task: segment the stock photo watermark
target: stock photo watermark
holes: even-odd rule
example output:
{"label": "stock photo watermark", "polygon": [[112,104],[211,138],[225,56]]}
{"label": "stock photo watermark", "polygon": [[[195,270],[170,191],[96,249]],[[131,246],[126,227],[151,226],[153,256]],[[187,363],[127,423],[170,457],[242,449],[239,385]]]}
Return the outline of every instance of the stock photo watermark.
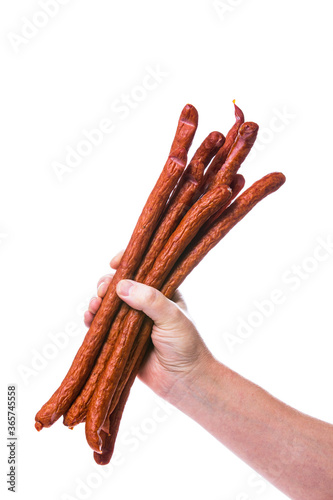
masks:
{"label": "stock photo watermark", "polygon": [[75,310],[79,318],[74,320],[68,321],[61,330],[47,333],[47,342],[38,347],[30,348],[29,359],[23,363],[18,364],[17,371],[24,385],[27,386],[38,377],[40,373],[44,372],[46,368],[58,358],[70,344],[72,338],[81,337],[83,338],[86,331],[82,321],[83,313],[87,308],[88,300],[79,303]]}
{"label": "stock photo watermark", "polygon": [[245,0],[214,0],[212,3],[213,8],[215,12],[221,21],[223,21],[241,5],[245,3]]}
{"label": "stock photo watermark", "polygon": [[14,384],[8,384],[7,387],[7,457],[8,471],[6,475],[7,479],[7,489],[12,492],[16,492],[17,476],[17,386]]}
{"label": "stock photo watermark", "polygon": [[[286,448],[279,451],[273,464],[267,464],[267,468],[266,472],[270,475],[271,479],[276,481],[281,478],[292,464],[299,461],[299,457],[305,452],[304,447],[299,444],[295,438],[287,446]],[[246,483],[242,488],[242,490],[233,497],[233,500],[255,500],[258,498],[262,498],[262,494],[272,489],[272,484],[266,481],[262,476],[255,472],[253,472],[247,479]]]}
{"label": "stock photo watermark", "polygon": [[300,457],[306,453],[306,448],[298,442],[297,438],[291,438],[290,442],[286,443],[285,447],[280,449],[274,461],[267,463],[267,467],[266,472],[270,477],[272,482],[277,482],[288,470],[294,463],[299,463]]}
{"label": "stock photo watermark", "polygon": [[0,232],[0,248],[2,244],[3,246],[3,244],[8,237],[8,234],[3,232]]}
{"label": "stock photo watermark", "polygon": [[269,485],[265,479],[261,477],[258,473],[254,472],[249,475],[246,481],[246,483],[242,488],[242,490],[233,497],[232,500],[253,500],[261,496],[267,489]]}
{"label": "stock photo watermark", "polygon": [[117,469],[125,465],[129,458],[133,454],[137,452],[141,445],[149,440],[158,430],[176,411],[174,407],[162,400],[156,398],[154,407],[148,416],[144,418],[138,423],[121,432],[116,440],[122,451],[115,450],[110,464],[103,466],[93,463],[93,469],[84,476],[76,478],[72,487],[71,492],[62,493],[60,496],[61,500],[84,500],[90,498],[94,493],[98,489],[104,485],[106,480],[116,473]]}
{"label": "stock photo watermark", "polygon": [[272,111],[272,115],[268,121],[267,125],[261,127],[260,125],[257,138],[251,151],[248,156],[247,161],[249,162],[255,159],[258,153],[262,151],[270,144],[275,140],[275,137],[285,131],[288,126],[296,119],[296,114],[287,109],[286,104],[280,108],[273,107]]}
{"label": "stock photo watermark", "polygon": [[62,9],[62,7],[68,4],[72,0],[39,0],[38,5],[39,6],[30,17],[22,17],[18,32],[11,31],[7,34],[7,38],[11,46],[15,53],[18,53],[40,34],[43,29],[48,25],[51,20],[57,16]]}
{"label": "stock photo watermark", "polygon": [[222,333],[223,340],[229,352],[232,354],[252,336],[264,323],[267,319],[272,317],[281,305],[285,303],[291,295],[299,290],[323,264],[333,256],[333,236],[329,235],[325,237],[317,237],[315,246],[311,255],[304,257],[300,263],[293,265],[282,273],[281,278],[281,286],[275,288],[263,299],[253,301],[253,309],[244,316],[238,316],[236,320],[237,324],[232,332],[226,332]]}
{"label": "stock photo watermark", "polygon": [[80,139],[75,145],[66,145],[64,158],[60,161],[52,161],[51,167],[59,182],[63,182],[64,178],[73,172],[77,167],[81,165],[85,158],[89,157],[103,142],[106,137],[115,132],[118,125],[129,117],[149,96],[154,91],[160,86],[169,75],[166,71],[161,69],[160,64],[153,66],[149,66],[145,67],[145,73],[141,81],[126,92],[121,93],[117,98],[113,99],[110,106],[110,115],[100,119],[92,129],[83,129],[80,134]]}

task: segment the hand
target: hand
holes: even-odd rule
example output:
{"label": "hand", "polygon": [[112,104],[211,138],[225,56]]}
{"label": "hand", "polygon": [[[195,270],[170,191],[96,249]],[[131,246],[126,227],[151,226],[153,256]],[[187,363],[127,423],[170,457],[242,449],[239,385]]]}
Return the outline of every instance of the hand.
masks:
{"label": "hand", "polygon": [[[160,396],[173,402],[177,391],[177,387],[194,383],[201,372],[203,367],[212,357],[192,322],[186,312],[186,307],[181,295],[177,291],[172,301],[168,299],[159,291],[146,285],[130,280],[121,280],[117,286],[117,292],[120,298],[133,308],[141,310],[151,318],[154,322],[152,333],[153,348],[149,351],[143,363],[138,377]],[[101,303],[113,275],[109,274],[99,279],[97,294],[90,302],[89,307],[84,316],[85,324],[89,327]],[[119,253],[110,263],[111,268],[116,269],[123,253]]]}

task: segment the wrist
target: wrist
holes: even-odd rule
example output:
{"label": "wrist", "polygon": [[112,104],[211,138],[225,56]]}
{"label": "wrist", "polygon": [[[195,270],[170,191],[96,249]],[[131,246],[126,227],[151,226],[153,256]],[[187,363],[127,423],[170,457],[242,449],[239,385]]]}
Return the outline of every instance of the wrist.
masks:
{"label": "wrist", "polygon": [[222,377],[217,375],[223,367],[213,356],[207,349],[204,349],[195,363],[192,368],[179,377],[176,381],[166,397],[167,401],[180,410],[195,419],[195,409],[201,409],[209,403],[210,398],[214,397],[212,393],[216,390],[216,385],[222,383]]}

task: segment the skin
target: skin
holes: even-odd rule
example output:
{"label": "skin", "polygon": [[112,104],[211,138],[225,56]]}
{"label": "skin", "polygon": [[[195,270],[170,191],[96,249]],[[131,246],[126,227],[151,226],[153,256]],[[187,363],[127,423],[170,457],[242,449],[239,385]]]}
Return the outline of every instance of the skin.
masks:
{"label": "skin", "polygon": [[[154,322],[152,337],[154,347],[149,353],[139,373],[139,378],[159,395],[196,421],[228,448],[284,493],[294,500],[333,500],[333,425],[306,415],[283,403],[258,386],[247,380],[216,360],[208,350],[187,314],[185,303],[177,291],[173,302],[165,298],[157,289],[129,280],[121,280],[116,287],[120,298],[133,308],[144,311]],[[85,323],[88,327],[100,305],[112,277],[110,273],[99,280],[97,296],[92,299],[84,317]],[[116,269],[123,253],[119,253],[111,262],[111,268]]]}

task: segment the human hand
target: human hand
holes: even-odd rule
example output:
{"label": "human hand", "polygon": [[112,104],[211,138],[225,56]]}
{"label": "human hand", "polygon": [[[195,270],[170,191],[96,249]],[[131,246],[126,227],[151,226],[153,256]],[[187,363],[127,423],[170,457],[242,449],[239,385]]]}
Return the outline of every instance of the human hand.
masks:
{"label": "human hand", "polygon": [[[148,352],[139,372],[139,378],[160,396],[172,402],[179,396],[177,392],[179,388],[193,384],[212,357],[187,313],[185,304],[178,290],[172,300],[167,299],[161,292],[149,286],[130,280],[121,280],[117,286],[117,292],[120,298],[126,302],[129,306],[142,311],[154,321],[152,336],[153,348]],[[84,316],[85,324],[89,327],[100,305],[110,283],[113,275],[109,274],[102,277],[98,283],[97,296],[91,299],[88,310]],[[122,251],[110,263],[111,268],[117,269],[122,255]]]}

